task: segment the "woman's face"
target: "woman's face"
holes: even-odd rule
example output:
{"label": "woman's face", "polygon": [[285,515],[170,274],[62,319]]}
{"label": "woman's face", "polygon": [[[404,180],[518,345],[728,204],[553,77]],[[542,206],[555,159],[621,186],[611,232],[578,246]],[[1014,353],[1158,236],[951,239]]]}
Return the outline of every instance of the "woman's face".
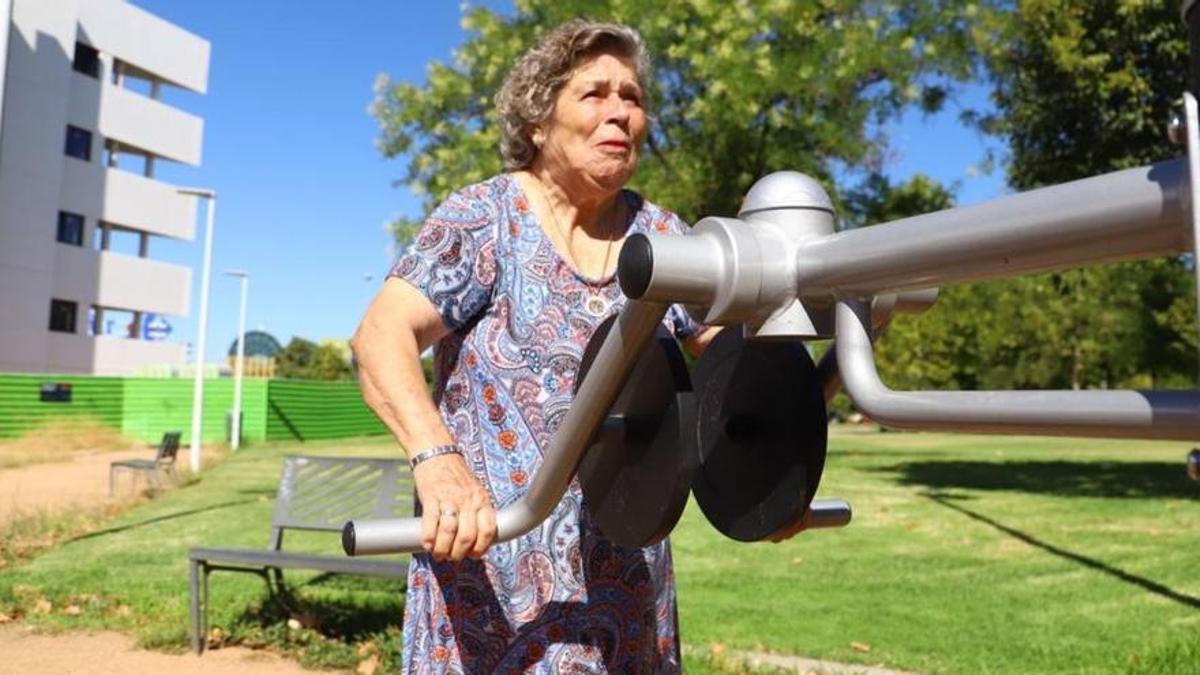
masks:
{"label": "woman's face", "polygon": [[646,116],[642,106],[643,95],[630,61],[608,54],[600,54],[580,64],[559,93],[551,116],[535,130],[533,139],[540,147],[539,161],[557,178],[574,182],[581,179],[592,187],[606,192],[617,190],[629,180],[636,166],[638,150],[646,129]]}

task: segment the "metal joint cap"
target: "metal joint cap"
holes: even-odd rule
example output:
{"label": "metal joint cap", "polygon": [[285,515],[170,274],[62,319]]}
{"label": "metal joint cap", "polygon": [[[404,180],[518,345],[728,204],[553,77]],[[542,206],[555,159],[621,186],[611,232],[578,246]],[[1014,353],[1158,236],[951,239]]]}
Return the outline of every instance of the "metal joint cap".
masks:
{"label": "metal joint cap", "polygon": [[817,180],[805,174],[794,171],[779,171],[767,175],[755,182],[746,195],[738,214],[739,218],[765,211],[785,209],[802,209],[823,211],[834,214],[834,206],[826,191]]}

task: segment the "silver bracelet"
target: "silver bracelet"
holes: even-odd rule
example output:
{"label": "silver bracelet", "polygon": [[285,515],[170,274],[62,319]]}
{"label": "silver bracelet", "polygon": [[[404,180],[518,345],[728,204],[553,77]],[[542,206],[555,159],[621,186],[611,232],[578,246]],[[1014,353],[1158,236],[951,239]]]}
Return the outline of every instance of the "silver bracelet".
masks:
{"label": "silver bracelet", "polygon": [[462,452],[455,443],[437,446],[421,452],[417,454],[410,459],[410,466],[415,469],[420,464],[435,457],[450,454],[456,454],[461,456]]}

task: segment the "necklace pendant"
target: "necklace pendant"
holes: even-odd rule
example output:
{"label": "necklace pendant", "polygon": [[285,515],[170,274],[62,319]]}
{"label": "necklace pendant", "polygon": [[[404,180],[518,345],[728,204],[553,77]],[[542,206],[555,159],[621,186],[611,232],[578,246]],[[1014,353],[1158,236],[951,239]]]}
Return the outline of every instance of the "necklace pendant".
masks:
{"label": "necklace pendant", "polygon": [[600,318],[607,314],[610,306],[609,300],[601,293],[597,293],[593,292],[588,295],[584,302],[584,308],[587,313],[594,317]]}

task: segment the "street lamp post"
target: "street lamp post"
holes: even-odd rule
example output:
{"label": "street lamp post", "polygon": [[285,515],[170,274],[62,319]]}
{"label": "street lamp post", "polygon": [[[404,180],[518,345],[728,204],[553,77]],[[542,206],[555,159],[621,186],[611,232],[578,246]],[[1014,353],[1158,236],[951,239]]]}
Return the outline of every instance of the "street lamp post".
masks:
{"label": "street lamp post", "polygon": [[240,300],[234,382],[234,396],[231,426],[231,446],[234,451],[238,450],[240,445],[242,402],[242,390],[244,367],[245,337],[245,325],[249,274],[242,270],[225,270],[224,275],[240,278]]}
{"label": "street lamp post", "polygon": [[208,199],[205,239],[202,267],[202,276],[200,294],[200,303],[196,341],[190,452],[190,467],[193,472],[198,472],[200,467],[202,435],[204,376],[204,364],[206,344],[207,321],[216,198],[215,190],[203,188],[177,188],[177,192]]}

